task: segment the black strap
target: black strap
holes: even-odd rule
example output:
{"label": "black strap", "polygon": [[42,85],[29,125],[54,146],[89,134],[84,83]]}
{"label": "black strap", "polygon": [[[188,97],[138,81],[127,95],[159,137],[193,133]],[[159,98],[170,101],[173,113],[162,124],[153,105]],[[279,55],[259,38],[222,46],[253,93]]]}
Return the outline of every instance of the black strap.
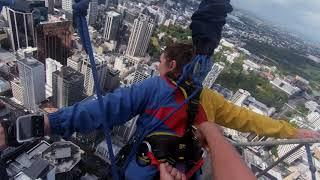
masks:
{"label": "black strap", "polygon": [[16,147],[21,145],[21,144],[17,142],[16,135],[16,124],[15,122],[17,121],[7,120],[3,120],[0,122],[2,127],[3,127],[5,134],[5,141],[7,146]]}
{"label": "black strap", "polygon": [[[202,91],[200,91],[189,101],[188,106],[187,112],[188,114],[188,120],[187,131],[194,123],[194,121],[198,112],[199,105],[200,95]],[[185,82],[180,85],[181,89],[182,87],[186,92],[188,97],[189,96],[196,90],[196,87],[192,86],[194,85],[188,82]]]}

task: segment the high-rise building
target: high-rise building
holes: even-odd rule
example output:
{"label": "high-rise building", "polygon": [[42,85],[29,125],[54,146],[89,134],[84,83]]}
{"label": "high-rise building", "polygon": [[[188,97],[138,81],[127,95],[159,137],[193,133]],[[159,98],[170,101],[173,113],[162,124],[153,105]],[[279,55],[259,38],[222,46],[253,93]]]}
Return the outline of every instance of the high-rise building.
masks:
{"label": "high-rise building", "polygon": [[153,70],[149,68],[150,67],[145,64],[138,64],[138,65],[135,71],[134,76],[132,83],[132,84],[141,82],[142,81],[148,78],[152,77],[153,74]]}
{"label": "high-rise building", "polygon": [[74,0],[62,0],[62,9],[67,12],[71,14],[72,14],[73,11],[72,6],[73,2],[74,4]]}
{"label": "high-rise building", "polygon": [[106,0],[106,5],[108,5],[108,7],[112,7],[117,8],[117,7],[119,3],[119,1],[117,0]]}
{"label": "high-rise building", "polygon": [[[35,30],[34,27],[38,24],[43,21],[48,21],[48,11],[45,6],[45,2],[37,0],[31,1],[26,1],[18,0],[12,7],[6,8],[10,32],[10,38],[13,52],[19,49],[25,48],[29,46],[34,47],[36,44]],[[20,5],[23,4],[23,6]]]}
{"label": "high-rise building", "polygon": [[117,38],[117,34],[119,29],[121,18],[121,14],[118,13],[114,11],[110,11],[106,13],[106,20],[104,30],[103,37],[107,40],[116,40]]}
{"label": "high-rise building", "polygon": [[108,68],[108,71],[106,75],[106,80],[104,88],[106,91],[110,91],[115,89],[119,87],[120,85],[120,72],[119,70],[111,69],[113,68]]}
{"label": "high-rise building", "polygon": [[45,5],[48,9],[48,14],[53,14],[54,12],[54,2],[55,4],[54,0],[45,0]]}
{"label": "high-rise building", "polygon": [[51,97],[52,95],[52,75],[53,77],[52,73],[56,71],[61,69],[62,65],[62,64],[58,62],[53,59],[49,58],[47,58],[46,61],[46,95],[47,97]]}
{"label": "high-rise building", "polygon": [[[105,161],[110,164],[111,163],[109,155],[108,146],[106,143],[106,141],[102,141],[102,142],[98,144],[96,148],[95,155],[96,155],[101,158]],[[113,154],[116,156],[120,150],[122,148],[115,144],[112,144]]]}
{"label": "high-rise building", "polygon": [[62,8],[62,0],[54,0],[54,7],[60,9]]}
{"label": "high-rise building", "polygon": [[[302,157],[302,156],[305,152],[304,148],[303,147],[301,148],[294,152],[294,153],[284,160],[284,162],[290,165],[293,162],[298,159]],[[281,157],[283,156],[293,149],[297,146],[299,145],[294,145],[290,144],[292,145],[279,145],[277,148],[278,156]]]}
{"label": "high-rise building", "polygon": [[[82,65],[81,70],[81,72],[84,76],[84,90],[85,94],[89,96],[93,95],[95,91],[94,86],[94,82],[92,72],[91,65],[88,58],[85,58]],[[108,70],[107,61],[101,56],[99,56],[95,54],[95,58],[97,71],[99,82],[99,83],[101,90],[103,89],[105,82],[106,75]],[[87,55],[85,55],[83,56],[87,57]]]}
{"label": "high-rise building", "polygon": [[53,101],[56,106],[56,107],[61,108],[63,107],[72,105],[77,102],[81,101],[83,98],[83,89],[84,75],[77,71],[76,71],[70,67],[63,66],[60,70],[53,72],[53,77],[52,81],[53,87]]}
{"label": "high-rise building", "polygon": [[16,57],[18,60],[23,59],[30,57],[37,58],[37,48],[35,47],[26,47],[28,48],[18,49],[16,52]]}
{"label": "high-rise building", "polygon": [[149,16],[141,13],[138,17],[138,18],[134,20],[134,23],[129,40],[128,45],[126,52],[127,55],[132,56],[145,56],[149,43],[155,24],[155,20]]}
{"label": "high-rise building", "polygon": [[239,106],[242,106],[243,103],[246,99],[248,97],[251,95],[248,91],[241,89],[240,89],[232,96],[231,101],[235,104]]}
{"label": "high-rise building", "polygon": [[38,110],[38,104],[45,100],[45,69],[43,64],[37,60],[33,58],[27,58],[16,62],[18,62],[19,75],[23,89],[23,103],[26,109],[27,109],[34,112]]}
{"label": "high-rise building", "polygon": [[19,79],[13,79],[15,80],[11,81],[11,85],[13,97],[17,103],[22,105],[23,103],[23,88],[21,84]]}
{"label": "high-rise building", "polygon": [[311,112],[307,115],[306,120],[317,130],[319,130],[320,128],[320,110],[318,109],[314,110],[316,111]]}
{"label": "high-rise building", "polygon": [[76,52],[76,53],[67,59],[67,66],[72,68],[77,71],[81,72],[82,66],[82,62],[83,64],[84,59],[86,59],[86,55],[85,57],[82,53],[81,55],[81,52]]}
{"label": "high-rise building", "polygon": [[48,22],[40,23],[37,27],[37,38],[38,56],[38,60],[43,63],[45,63],[45,58],[50,58],[54,59],[59,62],[63,65],[67,65],[67,59],[70,55],[72,40],[72,36],[73,32],[72,25],[71,21],[57,21],[53,22]]}
{"label": "high-rise building", "polygon": [[89,25],[94,25],[96,22],[97,18],[97,14],[98,10],[97,12],[98,6],[98,0],[91,0],[90,4],[89,5],[89,19],[88,21]]}
{"label": "high-rise building", "polygon": [[209,88],[211,88],[214,82],[215,82],[219,75],[223,70],[225,66],[225,64],[223,63],[215,63],[212,67],[210,72],[208,74],[203,82],[203,86]]}
{"label": "high-rise building", "polygon": [[139,116],[137,116],[131,119],[131,120],[127,122],[123,125],[119,126],[113,128],[113,134],[124,144],[126,144],[130,139],[134,133],[136,129],[136,124]]}

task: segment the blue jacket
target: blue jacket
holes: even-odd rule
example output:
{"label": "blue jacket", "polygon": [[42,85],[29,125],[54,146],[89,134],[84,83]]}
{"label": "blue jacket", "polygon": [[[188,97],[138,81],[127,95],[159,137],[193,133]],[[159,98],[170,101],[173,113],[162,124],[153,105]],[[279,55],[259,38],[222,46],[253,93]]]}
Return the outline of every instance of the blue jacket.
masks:
{"label": "blue jacket", "polygon": [[[155,77],[146,80],[129,88],[121,88],[103,97],[104,106],[103,115],[103,120],[108,121],[108,124],[112,126],[123,124],[139,114],[140,116],[137,122],[139,127],[150,127],[164,118],[172,110],[177,107],[179,103],[182,103],[185,98],[181,91],[176,91],[174,96],[171,95],[175,88],[174,84],[171,83],[169,79],[162,77]],[[49,114],[51,133],[61,135],[65,137],[69,137],[75,132],[88,133],[102,126],[100,111],[97,100],[89,100],[89,101],[78,103],[72,106],[63,108],[56,112]],[[165,123],[162,123],[156,131],[163,131],[181,135],[183,135],[187,120],[186,106],[183,106],[174,117]],[[126,169],[126,179],[152,179],[157,171],[154,166],[141,167],[136,163],[136,159],[134,157]],[[159,104],[162,104],[156,114],[152,113],[158,108]]]}

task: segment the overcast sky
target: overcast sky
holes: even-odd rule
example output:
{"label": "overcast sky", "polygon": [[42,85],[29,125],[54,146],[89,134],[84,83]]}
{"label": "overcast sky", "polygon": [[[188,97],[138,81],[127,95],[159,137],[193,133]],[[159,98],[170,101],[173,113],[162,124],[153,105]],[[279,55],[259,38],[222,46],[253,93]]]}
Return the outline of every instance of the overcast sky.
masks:
{"label": "overcast sky", "polygon": [[279,24],[294,32],[298,32],[306,36],[310,39],[313,39],[320,43],[320,0],[231,0],[234,7],[244,9],[249,11],[253,13],[259,17],[266,19],[277,24]]}

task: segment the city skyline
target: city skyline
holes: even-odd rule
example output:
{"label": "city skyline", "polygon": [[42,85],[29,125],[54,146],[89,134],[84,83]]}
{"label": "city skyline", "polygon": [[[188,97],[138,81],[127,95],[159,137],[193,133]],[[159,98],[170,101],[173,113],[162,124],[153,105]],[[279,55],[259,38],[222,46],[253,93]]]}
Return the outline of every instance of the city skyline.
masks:
{"label": "city skyline", "polygon": [[320,26],[318,22],[320,18],[320,2],[318,1],[289,0],[271,0],[267,1],[243,0],[234,0],[230,2],[235,5],[234,6],[248,11],[255,14],[256,16],[267,20],[275,24],[288,30],[299,34],[311,41],[318,42],[316,43],[320,44],[320,37],[319,33],[320,29]]}

